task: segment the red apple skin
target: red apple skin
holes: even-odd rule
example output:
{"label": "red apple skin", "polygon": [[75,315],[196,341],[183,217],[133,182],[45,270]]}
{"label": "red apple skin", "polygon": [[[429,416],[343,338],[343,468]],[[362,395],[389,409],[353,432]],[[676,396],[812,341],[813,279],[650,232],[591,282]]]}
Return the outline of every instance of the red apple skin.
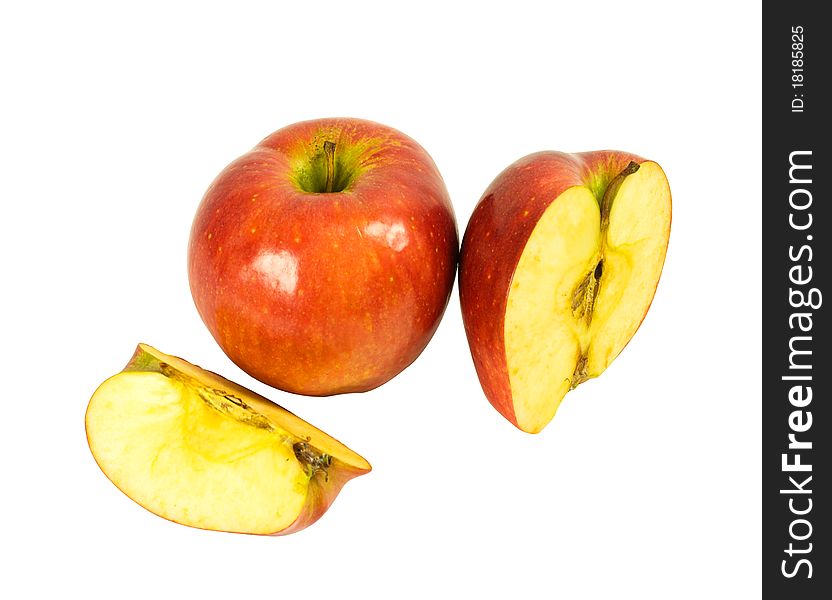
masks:
{"label": "red apple skin", "polygon": [[503,332],[507,301],[514,272],[533,229],[544,212],[569,187],[588,185],[593,181],[608,182],[624,170],[631,161],[641,164],[645,160],[629,153],[608,150],[574,154],[546,151],[529,155],[510,165],[489,186],[476,206],[465,231],[461,248],[459,277],[461,310],[470,350],[483,391],[490,402],[504,417],[517,426],[510,386]]}
{"label": "red apple skin", "polygon": [[[454,280],[458,251],[458,235],[454,213],[444,182],[429,154],[412,139],[387,126],[356,119],[325,119],[298,123],[277,131],[227,167],[209,187],[196,214],[190,237],[188,265],[190,286],[199,314],[226,354],[247,373],[270,385],[296,394],[319,395],[366,391],[385,383],[413,362],[431,339],[446,308]],[[357,144],[370,144],[375,150],[362,159],[362,171],[342,193],[312,193],[301,190],[293,176],[294,168],[320,149],[325,140],[336,143],[336,153]]]}
{"label": "red apple skin", "polygon": [[321,473],[317,473],[309,484],[307,500],[301,513],[293,523],[285,529],[271,534],[281,536],[297,532],[313,524],[326,513],[345,484],[352,479],[368,472],[363,470],[358,470],[336,462],[329,468],[326,476]]}

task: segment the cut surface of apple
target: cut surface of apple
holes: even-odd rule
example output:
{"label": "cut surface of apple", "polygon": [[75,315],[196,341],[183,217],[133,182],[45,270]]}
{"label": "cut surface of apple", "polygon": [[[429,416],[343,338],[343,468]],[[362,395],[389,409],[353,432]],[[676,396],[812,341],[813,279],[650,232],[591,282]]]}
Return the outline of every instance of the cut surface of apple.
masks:
{"label": "cut surface of apple", "polygon": [[[651,303],[664,263],[671,218],[671,196],[665,175],[658,164],[621,153],[577,154],[541,153],[519,161],[496,179],[484,196],[485,214],[472,216],[471,235],[466,232],[460,271],[461,297],[469,341],[486,395],[505,416],[524,431],[539,432],[553,417],[565,393],[587,380],[599,376],[622,350],[639,327]],[[489,268],[487,261],[503,260],[515,264],[513,271]]]}
{"label": "cut surface of apple", "polygon": [[262,397],[215,374],[141,344],[125,370],[104,382],[92,397],[86,415],[87,438],[94,458],[108,478],[129,497],[158,516],[186,525],[205,529],[258,534],[290,533],[309,525],[324,513],[346,481],[371,470],[369,463],[346,446],[289,412]]}

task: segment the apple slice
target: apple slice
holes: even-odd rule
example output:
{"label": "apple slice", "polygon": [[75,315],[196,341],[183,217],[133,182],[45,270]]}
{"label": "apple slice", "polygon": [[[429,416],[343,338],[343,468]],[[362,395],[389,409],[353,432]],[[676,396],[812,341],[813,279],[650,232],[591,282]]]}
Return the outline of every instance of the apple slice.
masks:
{"label": "apple slice", "polygon": [[477,372],[487,398],[507,419],[524,431],[537,433],[550,422],[566,392],[602,373],[635,334],[652,301],[664,262],[671,224],[671,193],[660,165],[623,152],[604,151],[571,155],[554,152],[537,153],[515,162],[496,178],[477,205],[464,236],[460,262],[460,297],[466,332]]}
{"label": "apple slice", "polygon": [[126,495],[151,512],[181,524],[204,529],[257,534],[288,534],[312,524],[325,512],[346,482],[371,470],[367,461],[333,438],[261,396],[215,374],[141,343],[124,371],[106,380],[94,393],[86,413],[87,438],[92,454],[105,475]]}

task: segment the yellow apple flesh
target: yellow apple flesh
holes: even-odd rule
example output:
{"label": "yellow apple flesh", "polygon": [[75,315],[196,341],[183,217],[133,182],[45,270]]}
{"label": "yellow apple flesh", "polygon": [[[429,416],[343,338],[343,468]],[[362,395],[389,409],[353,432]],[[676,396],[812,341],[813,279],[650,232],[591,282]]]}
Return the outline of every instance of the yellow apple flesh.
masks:
{"label": "yellow apple flesh", "polygon": [[325,512],[346,481],[371,470],[367,461],[333,438],[270,401],[211,372],[142,344],[124,371],[108,379],[96,391],[89,404],[86,416],[87,437],[92,454],[105,475],[130,498],[155,514],[178,523],[204,529],[257,534],[283,534],[297,531],[313,523]]}

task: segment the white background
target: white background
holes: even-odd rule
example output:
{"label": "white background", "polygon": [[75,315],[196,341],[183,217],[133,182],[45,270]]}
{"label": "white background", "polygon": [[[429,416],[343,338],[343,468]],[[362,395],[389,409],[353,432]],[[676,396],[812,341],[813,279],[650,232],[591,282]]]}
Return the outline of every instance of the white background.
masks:
{"label": "white background", "polygon": [[[7,598],[247,598],[754,598],[760,594],[760,103],[760,10],[756,2],[700,2],[688,8],[669,2],[476,3],[464,8],[447,2],[317,2],[177,6],[172,3],[23,3],[0,10],[0,140],[3,410],[2,570],[0,596]],[[226,358],[199,319],[188,291],[185,254],[191,220],[205,187],[223,167],[272,131],[295,121],[326,116],[358,116],[386,123],[414,137],[431,153],[445,177],[462,231],[482,191],[503,167],[533,150],[623,149],[658,161],[668,174],[674,197],[673,229],[665,270],[652,309],[633,341],[604,375],[569,394],[551,425],[537,437],[517,431],[490,407],[479,386],[465,342],[456,289],[437,335],[417,362],[390,383],[368,394],[316,399],[285,394],[252,380]],[[98,383],[121,369],[140,340],[186,358],[261,392],[352,446],[375,466],[373,472],[348,484],[324,518],[302,533],[274,538],[199,531],[161,520],[123,496],[96,467],[85,442],[85,405]]]}

